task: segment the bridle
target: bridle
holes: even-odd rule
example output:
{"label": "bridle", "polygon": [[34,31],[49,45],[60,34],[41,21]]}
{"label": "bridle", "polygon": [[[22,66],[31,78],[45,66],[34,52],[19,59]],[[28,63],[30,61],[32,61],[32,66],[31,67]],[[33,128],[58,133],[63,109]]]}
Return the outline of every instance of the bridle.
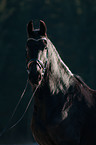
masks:
{"label": "bridle", "polygon": [[[32,95],[26,108],[23,114],[19,120],[18,121],[17,120],[15,124],[10,127],[9,126],[9,125],[15,114],[19,105],[20,105],[20,103],[22,100],[28,86],[29,79],[28,79],[24,90],[15,108],[8,122],[2,132],[0,132],[0,137],[8,130],[9,130],[16,126],[23,118],[29,107],[36,92],[41,84],[41,83],[37,85],[37,86]],[[30,63],[31,65],[34,61],[35,62],[43,69],[42,72],[42,77],[43,75],[41,82],[42,82],[45,72],[46,68],[47,68],[48,54],[48,49],[46,44],[46,46],[47,50],[45,63],[43,64],[44,63],[40,60],[36,59],[37,60],[31,59],[29,60],[27,64],[27,71],[29,74],[28,70],[29,72]],[[38,42],[40,40],[48,40],[45,38],[36,39],[32,38],[28,38],[27,41],[29,40],[33,40]]]}
{"label": "bridle", "polygon": [[[31,64],[35,62],[37,64],[38,64],[39,67],[42,68],[42,76],[44,76],[47,65],[48,57],[48,51],[47,44],[45,47],[47,48],[46,59],[44,63],[40,60],[38,59],[30,59],[27,64],[27,69],[28,75],[30,73],[29,68]],[[45,38],[33,39],[35,38],[29,38],[28,37],[27,42],[30,40],[34,40],[33,41],[37,42],[41,40],[46,40],[47,42],[47,39]]]}

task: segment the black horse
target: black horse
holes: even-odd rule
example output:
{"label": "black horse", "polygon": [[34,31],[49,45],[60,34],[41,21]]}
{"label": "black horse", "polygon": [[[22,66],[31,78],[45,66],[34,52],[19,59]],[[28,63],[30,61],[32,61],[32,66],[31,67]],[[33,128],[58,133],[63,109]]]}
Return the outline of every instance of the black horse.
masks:
{"label": "black horse", "polygon": [[77,76],[73,74],[61,59],[56,49],[52,43],[47,36],[47,30],[46,26],[44,22],[40,20],[40,29],[34,29],[32,20],[27,26],[28,35],[27,44],[27,67],[29,79],[32,86],[33,92],[39,84],[39,86],[34,97],[34,108],[32,120],[32,132],[34,137],[38,144],[43,145],[96,145],[96,91],[91,89]]}

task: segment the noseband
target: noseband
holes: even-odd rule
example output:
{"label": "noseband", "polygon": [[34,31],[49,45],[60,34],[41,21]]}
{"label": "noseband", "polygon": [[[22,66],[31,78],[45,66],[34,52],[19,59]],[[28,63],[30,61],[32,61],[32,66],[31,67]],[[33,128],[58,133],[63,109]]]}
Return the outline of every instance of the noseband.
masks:
{"label": "noseband", "polygon": [[[42,76],[44,76],[47,65],[48,57],[48,49],[46,45],[45,47],[47,48],[46,59],[44,64],[41,60],[37,59],[30,59],[27,64],[27,69],[28,75],[30,73],[29,68],[32,63],[34,63],[39,64],[37,65],[41,68],[40,69],[42,68],[43,69],[42,72]],[[32,40],[37,42],[41,40],[46,40],[47,42],[47,39],[45,38],[36,39],[32,38],[28,38],[27,41]]]}

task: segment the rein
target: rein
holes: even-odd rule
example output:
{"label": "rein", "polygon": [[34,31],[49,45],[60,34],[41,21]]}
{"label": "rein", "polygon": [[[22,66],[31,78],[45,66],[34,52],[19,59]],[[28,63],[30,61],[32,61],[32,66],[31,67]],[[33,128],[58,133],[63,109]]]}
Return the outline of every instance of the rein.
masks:
{"label": "rein", "polygon": [[29,80],[27,78],[27,82],[24,90],[15,108],[7,124],[3,130],[0,134],[1,137],[7,130],[10,130],[10,128],[8,129],[9,124],[13,118],[16,112],[19,105],[21,101],[24,96],[25,93],[28,86],[28,82]]}
{"label": "rein", "polygon": [[[48,57],[48,50],[47,48],[46,60],[44,65],[43,62],[40,60],[32,60],[34,59],[29,60],[28,64],[27,65],[27,69],[28,75],[30,73],[29,70],[30,64],[33,64],[31,63],[36,62],[40,67],[40,68],[44,69],[42,71],[42,76],[43,76],[41,80],[40,84],[38,84],[31,97],[24,112],[21,117],[18,121],[17,120],[15,124],[14,124],[10,127],[9,128],[10,123],[14,116],[20,103],[23,98],[28,86],[29,80],[28,78],[27,81],[27,82],[24,90],[15,108],[7,124],[3,130],[0,134],[1,137],[5,132],[10,130],[16,126],[23,118],[29,107],[35,94],[37,90],[41,84],[44,76],[47,65]],[[45,38],[36,39],[32,38],[30,38],[26,41],[31,40],[38,41],[43,39],[44,40],[48,40]]]}
{"label": "rein", "polygon": [[[15,108],[12,114],[12,115],[9,120],[7,124],[3,130],[0,134],[1,137],[6,131],[10,130],[16,126],[23,118],[28,109],[35,94],[37,90],[41,84],[41,83],[37,86],[31,97],[25,110],[21,117],[15,124],[10,127],[8,126],[11,124],[9,124],[13,118],[21,101],[25,93],[28,86],[28,84],[29,80],[28,79],[24,90]],[[41,81],[42,83],[42,80]]]}
{"label": "rein", "polygon": [[29,107],[36,92],[40,85],[40,83],[36,88],[31,97],[25,110],[20,119],[13,125],[9,128],[9,130],[15,127],[23,118]]}

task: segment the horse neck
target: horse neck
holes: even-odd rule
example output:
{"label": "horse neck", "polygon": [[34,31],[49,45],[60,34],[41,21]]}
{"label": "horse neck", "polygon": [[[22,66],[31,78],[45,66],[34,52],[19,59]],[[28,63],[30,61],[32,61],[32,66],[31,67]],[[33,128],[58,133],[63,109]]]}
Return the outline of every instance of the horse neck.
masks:
{"label": "horse neck", "polygon": [[48,60],[49,60],[48,64],[49,62],[48,67],[49,67],[48,70],[48,76],[49,86],[51,93],[58,93],[60,91],[65,92],[69,87],[72,82],[73,73],[72,75],[72,73],[62,60],[59,55],[56,49],[52,43],[51,44],[50,40],[47,41],[49,41],[48,45],[49,43],[48,48]]}

